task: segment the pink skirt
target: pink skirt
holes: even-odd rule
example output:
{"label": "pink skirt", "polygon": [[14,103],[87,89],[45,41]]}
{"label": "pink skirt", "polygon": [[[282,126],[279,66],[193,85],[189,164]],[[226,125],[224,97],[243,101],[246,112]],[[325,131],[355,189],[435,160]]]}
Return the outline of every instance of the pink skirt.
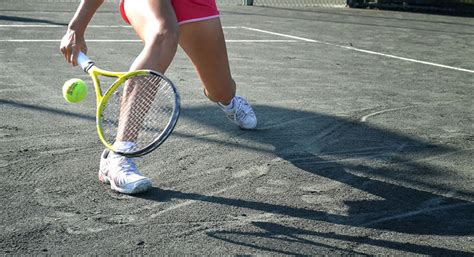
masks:
{"label": "pink skirt", "polygon": [[[219,12],[217,8],[215,0],[171,0],[172,5],[176,15],[178,23],[181,24],[192,22],[205,20],[214,18],[219,17]],[[120,12],[122,17],[126,22],[130,24],[130,22],[126,15],[124,7],[124,0],[120,0]]]}

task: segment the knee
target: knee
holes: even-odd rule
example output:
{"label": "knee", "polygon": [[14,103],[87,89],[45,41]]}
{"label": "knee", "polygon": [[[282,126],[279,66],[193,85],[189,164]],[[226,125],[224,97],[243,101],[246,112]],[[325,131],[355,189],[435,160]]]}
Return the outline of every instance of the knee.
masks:
{"label": "knee", "polygon": [[145,45],[152,47],[165,47],[171,49],[176,49],[178,45],[179,39],[179,27],[176,25],[169,25],[165,23],[158,23],[148,26],[151,28],[146,31],[145,41]]}

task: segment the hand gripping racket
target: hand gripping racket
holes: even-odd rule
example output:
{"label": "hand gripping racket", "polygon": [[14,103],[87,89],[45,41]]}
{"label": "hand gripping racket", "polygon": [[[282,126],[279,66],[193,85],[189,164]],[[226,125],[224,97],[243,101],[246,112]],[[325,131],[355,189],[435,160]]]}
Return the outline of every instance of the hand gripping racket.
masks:
{"label": "hand gripping racket", "polygon": [[[154,150],[166,140],[176,125],[180,111],[180,98],[176,88],[170,80],[158,72],[149,70],[140,70],[128,72],[110,72],[99,68],[81,51],[78,56],[78,62],[84,71],[90,75],[94,84],[97,102],[96,123],[98,134],[101,141],[107,148],[118,154],[129,157],[138,157],[149,153]],[[117,77],[116,81],[103,93],[98,76]]]}

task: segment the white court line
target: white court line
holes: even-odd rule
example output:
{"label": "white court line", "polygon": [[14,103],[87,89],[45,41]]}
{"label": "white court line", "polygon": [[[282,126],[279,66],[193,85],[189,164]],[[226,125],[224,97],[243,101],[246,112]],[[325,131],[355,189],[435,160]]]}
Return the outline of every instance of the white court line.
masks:
{"label": "white court line", "polygon": [[173,205],[154,214],[149,217],[151,218],[155,218],[163,214],[176,209],[190,205],[198,201],[204,201],[209,198],[215,197],[215,196],[225,192],[241,185],[235,184],[228,187],[215,191],[208,195],[202,195],[196,199],[191,200],[187,200],[183,202]]}
{"label": "white court line", "polygon": [[[56,28],[61,27],[59,28],[67,27],[67,25],[63,25],[45,24],[0,24],[0,27],[11,28]],[[91,28],[133,28],[129,25],[89,25],[86,27]],[[237,26],[225,26],[222,28],[227,29],[238,29],[243,27]]]}
{"label": "white court line", "polygon": [[[400,60],[443,68],[470,73],[474,73],[474,70],[472,70],[431,62],[409,58],[378,52],[347,46],[326,42],[280,33],[265,30],[242,26],[223,26],[224,29],[242,29],[284,37],[293,39],[294,41],[274,40],[226,40],[226,42],[263,43],[289,42],[288,43],[298,42],[294,40],[298,40],[306,42],[317,43],[346,49],[373,55],[376,55]],[[0,24],[0,27],[41,27],[45,28],[52,27],[66,27],[61,25],[41,24]],[[59,40],[39,40],[17,39],[11,39],[9,40],[0,40],[0,42],[59,42]],[[90,28],[129,28],[132,26],[126,25],[89,25]],[[90,42],[140,42],[140,40],[107,40],[87,40]]]}
{"label": "white court line", "polygon": [[292,43],[296,43],[300,41],[294,40],[224,40],[227,42],[238,42],[247,43],[245,42],[254,43],[278,43],[283,42]]}
{"label": "white court line", "polygon": [[[294,40],[225,40],[226,42],[235,43],[233,42],[244,43],[296,43],[300,41]],[[26,43],[47,42],[61,42],[61,40],[59,39],[3,39],[5,40],[0,40],[0,42],[11,42]],[[141,40],[123,39],[89,39],[91,40],[86,40],[86,42],[141,42]]]}
{"label": "white court line", "polygon": [[[60,28],[67,27],[67,25],[61,25],[41,24],[0,24],[0,27],[7,28]],[[89,25],[88,28],[118,28],[125,27],[127,28],[132,26],[120,25]]]}
{"label": "white court line", "polygon": [[265,30],[258,29],[247,27],[241,27],[244,29],[278,36],[295,39],[300,40],[307,42],[317,43],[346,49],[360,52],[369,54],[382,56],[384,57],[407,61],[417,63],[438,67],[443,68],[471,73],[474,73],[474,70],[470,70],[468,69],[451,66],[430,62],[409,58],[377,52],[358,48],[331,43],[316,40],[300,37],[290,35],[286,34],[273,32]]}
{"label": "white court line", "polygon": [[376,220],[361,224],[363,226],[369,226],[388,221],[401,219],[410,217],[415,216],[421,214],[438,211],[453,209],[455,208],[467,206],[474,205],[474,203],[470,202],[466,203],[462,203],[449,205],[440,206],[429,208],[424,208],[419,210],[411,211],[404,213],[396,215],[380,218]]}
{"label": "white court line", "polygon": [[368,118],[374,116],[388,112],[402,110],[410,108],[414,108],[416,106],[404,106],[406,107],[392,108],[383,110],[371,113],[364,116],[359,120],[362,122],[366,122]]}
{"label": "white court line", "polygon": [[[0,42],[13,42],[26,43],[47,42],[61,42],[61,40],[59,39],[6,39],[4,40],[0,40]],[[122,39],[124,40],[118,39],[92,39],[90,40],[85,40],[88,42],[142,42],[139,40],[134,40]]]}
{"label": "white court line", "polygon": [[275,35],[283,37],[295,39],[300,40],[307,42],[320,43],[324,43],[324,42],[311,39],[300,37],[290,35],[286,34],[278,33],[265,30],[258,29],[247,27],[241,27],[244,29],[268,34]]}

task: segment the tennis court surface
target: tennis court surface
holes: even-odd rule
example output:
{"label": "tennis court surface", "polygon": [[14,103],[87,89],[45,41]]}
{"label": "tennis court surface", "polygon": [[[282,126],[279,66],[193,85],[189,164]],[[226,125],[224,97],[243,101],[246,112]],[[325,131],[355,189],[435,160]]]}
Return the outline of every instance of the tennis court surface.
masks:
{"label": "tennis court surface", "polygon": [[[182,100],[182,115],[174,132],[162,146],[139,162],[141,171],[152,179],[155,187],[147,193],[131,196],[117,194],[98,182],[97,173],[102,146],[95,131],[95,100],[91,86],[88,98],[80,104],[68,104],[62,99],[61,88],[64,81],[76,77],[92,83],[80,69],[67,66],[59,51],[59,42],[78,3],[46,1],[1,1],[0,6],[0,205],[0,254],[82,254],[115,255],[121,254],[204,255],[425,255],[470,256],[474,254],[473,154],[474,150],[473,106],[474,86],[474,18],[443,15],[340,8],[301,7],[297,8],[245,6],[222,4],[221,13],[233,75],[238,85],[238,93],[247,97],[260,120],[256,131],[242,131],[227,121],[219,109],[205,98],[198,78],[183,52],[179,50],[167,76],[178,85]],[[106,3],[96,15],[87,32],[89,56],[108,70],[126,70],[142,48],[133,31],[122,21],[114,3]]]}

